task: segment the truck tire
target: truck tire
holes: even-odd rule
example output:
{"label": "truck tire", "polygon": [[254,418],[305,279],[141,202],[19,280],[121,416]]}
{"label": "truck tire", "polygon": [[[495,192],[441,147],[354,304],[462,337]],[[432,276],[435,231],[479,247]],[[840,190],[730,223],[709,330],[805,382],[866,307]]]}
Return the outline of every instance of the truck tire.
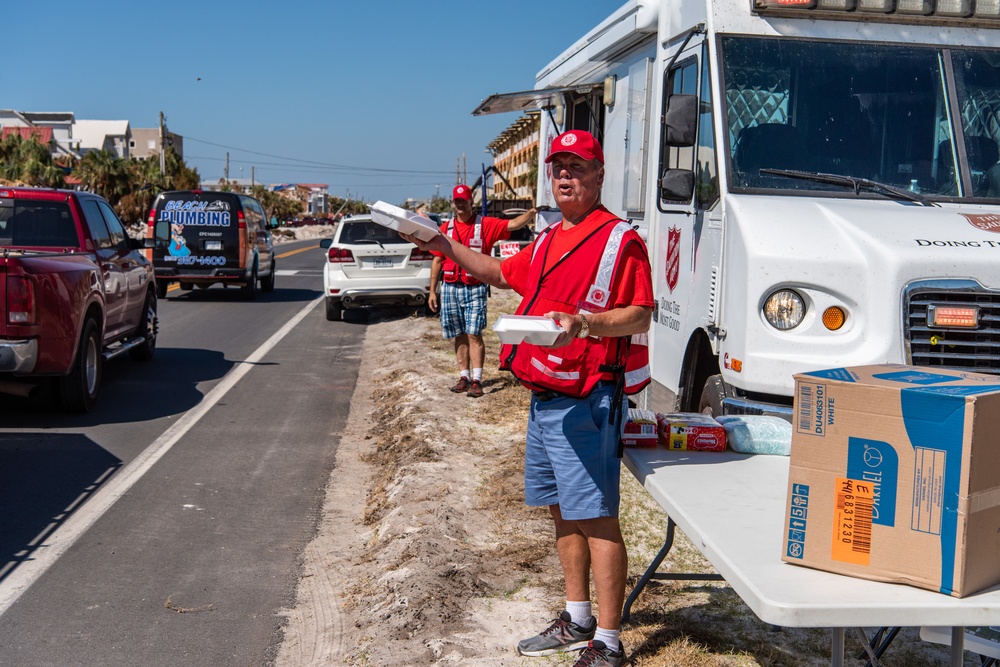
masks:
{"label": "truck tire", "polygon": [[273,291],[275,284],[275,278],[276,264],[272,259],[269,275],[260,279],[260,288],[263,293],[268,293]]}
{"label": "truck tire", "polygon": [[88,317],[85,321],[74,365],[69,375],[58,380],[62,406],[69,411],[83,413],[91,411],[96,404],[99,392],[102,372],[101,338],[99,327],[93,318]]}
{"label": "truck tire", "polygon": [[325,303],[326,305],[326,319],[329,321],[341,321],[343,318],[343,314],[344,308],[341,302],[327,298]]}
{"label": "truck tire", "polygon": [[189,282],[185,282],[181,281],[179,284],[180,289],[182,290],[189,291],[194,289],[194,285],[193,284]]}
{"label": "truck tire", "polygon": [[128,354],[133,361],[147,361],[153,358],[155,350],[158,325],[157,314],[157,298],[151,290],[147,294],[139,324],[135,332],[135,336],[142,336],[146,339],[143,344],[130,349]]}
{"label": "truck tire", "polygon": [[721,375],[713,375],[708,377],[703,387],[699,403],[699,412],[715,416],[722,416],[723,412],[723,400],[726,396],[725,389],[725,385]]}
{"label": "truck tire", "polygon": [[167,281],[163,280],[164,281],[157,281],[156,286],[156,294],[157,298],[161,299],[165,299],[167,293],[168,285]]}
{"label": "truck tire", "polygon": [[258,274],[256,265],[254,265],[249,281],[241,287],[241,296],[248,301],[254,301],[257,297],[257,292]]}

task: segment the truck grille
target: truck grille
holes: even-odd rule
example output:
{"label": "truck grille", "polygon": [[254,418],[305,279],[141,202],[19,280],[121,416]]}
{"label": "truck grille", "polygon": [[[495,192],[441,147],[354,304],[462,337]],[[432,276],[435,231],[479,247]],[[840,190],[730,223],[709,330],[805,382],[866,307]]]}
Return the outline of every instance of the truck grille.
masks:
{"label": "truck grille", "polygon": [[[988,290],[974,282],[960,280],[950,284],[938,281],[911,286],[905,296],[904,334],[908,348],[909,362],[914,365],[938,367],[971,372],[1000,374],[1000,292]],[[951,306],[975,306],[979,308],[979,327],[972,329],[931,327],[927,326],[927,312],[930,305]]]}

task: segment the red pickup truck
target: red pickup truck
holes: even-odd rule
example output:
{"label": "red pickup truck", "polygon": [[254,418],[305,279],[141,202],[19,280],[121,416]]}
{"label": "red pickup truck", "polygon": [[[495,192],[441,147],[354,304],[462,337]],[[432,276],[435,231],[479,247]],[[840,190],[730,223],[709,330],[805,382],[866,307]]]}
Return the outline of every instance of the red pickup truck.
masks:
{"label": "red pickup truck", "polygon": [[95,406],[99,393],[103,361],[127,352],[134,360],[149,360],[154,354],[158,322],[154,270],[141,252],[144,242],[130,238],[107,201],[95,194],[63,190],[0,187],[0,393],[30,396],[46,383],[50,382],[63,409],[85,413]]}

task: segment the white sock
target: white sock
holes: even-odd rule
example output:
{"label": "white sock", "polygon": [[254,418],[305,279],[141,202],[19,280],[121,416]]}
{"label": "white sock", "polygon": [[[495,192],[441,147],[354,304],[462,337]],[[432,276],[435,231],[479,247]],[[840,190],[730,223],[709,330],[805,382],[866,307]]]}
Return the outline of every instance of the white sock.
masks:
{"label": "white sock", "polygon": [[470,379],[470,371],[467,369],[464,369],[460,370],[460,376],[465,379],[468,380]]}
{"label": "white sock", "polygon": [[595,641],[600,640],[609,648],[613,651],[617,652],[620,646],[619,633],[618,629],[611,630],[598,627],[596,631],[594,639]]}
{"label": "white sock", "polygon": [[566,601],[566,611],[570,613],[572,622],[580,626],[586,626],[590,623],[592,616],[592,603],[589,601],[578,602]]}
{"label": "white sock", "polygon": [[474,368],[472,371],[472,379],[481,382],[482,378],[483,370],[482,368]]}

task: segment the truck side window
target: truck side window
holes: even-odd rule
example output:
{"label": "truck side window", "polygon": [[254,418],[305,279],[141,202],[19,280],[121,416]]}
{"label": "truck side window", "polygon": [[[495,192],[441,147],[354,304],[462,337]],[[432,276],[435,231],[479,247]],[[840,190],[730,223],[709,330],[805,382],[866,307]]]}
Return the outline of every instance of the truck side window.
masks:
{"label": "truck side window", "polygon": [[98,208],[97,201],[88,199],[81,202],[81,204],[86,222],[96,247],[95,249],[107,249],[113,247],[111,235],[103,217]]}
{"label": "truck side window", "polygon": [[125,244],[126,238],[126,234],[121,223],[109,205],[102,201],[97,203],[100,210],[104,218],[110,232],[112,242],[115,246],[119,246]]}
{"label": "truck side window", "polygon": [[701,209],[711,208],[719,198],[719,187],[716,151],[715,127],[712,119],[713,99],[707,45],[703,45],[702,59],[698,129],[698,148],[696,160],[695,179],[696,205]]}

